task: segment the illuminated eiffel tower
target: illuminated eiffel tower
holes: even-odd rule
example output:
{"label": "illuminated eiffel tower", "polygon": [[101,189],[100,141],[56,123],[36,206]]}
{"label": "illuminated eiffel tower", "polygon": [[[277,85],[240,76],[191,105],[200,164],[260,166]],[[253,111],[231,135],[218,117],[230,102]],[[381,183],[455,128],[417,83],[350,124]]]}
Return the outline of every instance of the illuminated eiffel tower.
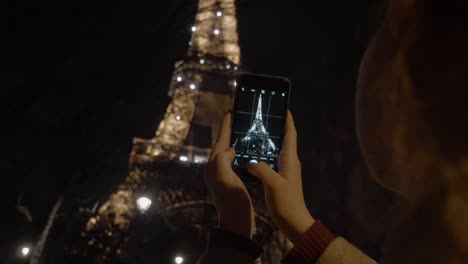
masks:
{"label": "illuminated eiffel tower", "polygon": [[[232,106],[235,86],[235,74],[239,70],[240,54],[238,42],[235,0],[200,0],[195,24],[191,26],[192,36],[187,58],[176,63],[168,94],[172,98],[153,138],[149,139],[134,138],[129,164],[129,174],[108,197],[93,210],[80,233],[82,244],[80,249],[72,250],[73,255],[86,257],[86,263],[146,263],[141,259],[155,259],[154,254],[163,254],[142,246],[143,241],[156,239],[152,232],[160,232],[162,242],[176,239],[178,231],[185,230],[198,240],[197,246],[204,247],[208,231],[217,225],[216,211],[207,191],[201,170],[202,165],[206,162],[219,129],[220,124],[226,110]],[[256,211],[257,226],[254,238],[265,246],[265,252],[261,258],[261,263],[278,263],[286,250],[287,241],[281,233],[277,231],[266,213],[263,190],[258,187],[249,187]],[[144,195],[145,199],[137,204],[137,199]],[[137,210],[144,206],[145,212]]]}
{"label": "illuminated eiffel tower", "polygon": [[254,156],[272,156],[277,154],[277,148],[274,143],[269,137],[269,133],[264,126],[262,110],[262,95],[260,94],[258,98],[257,108],[255,116],[251,126],[247,132],[247,135],[241,139],[241,146],[233,145],[237,152],[239,150],[243,153]]}

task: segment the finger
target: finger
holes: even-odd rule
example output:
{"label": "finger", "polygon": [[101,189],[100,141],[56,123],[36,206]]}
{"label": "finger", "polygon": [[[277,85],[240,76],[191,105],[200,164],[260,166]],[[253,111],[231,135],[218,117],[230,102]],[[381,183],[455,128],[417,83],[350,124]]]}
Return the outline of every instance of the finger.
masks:
{"label": "finger", "polygon": [[265,163],[264,162],[260,162],[260,163],[253,164],[249,164],[248,168],[248,172],[252,175],[260,179],[267,189],[273,189],[284,180],[281,175],[277,173]]}
{"label": "finger", "polygon": [[214,161],[216,165],[216,172],[214,175],[215,179],[218,180],[222,181],[227,180],[233,175],[233,172],[231,164],[235,157],[235,150],[231,148],[228,149],[219,153],[215,156]]}
{"label": "finger", "polygon": [[222,122],[218,136],[217,140],[212,149],[210,156],[210,160],[214,158],[217,154],[228,149],[230,144],[231,126],[231,115],[229,111],[225,116]]}
{"label": "finger", "polygon": [[290,111],[288,110],[285,127],[285,132],[281,151],[287,153],[292,153],[297,155],[297,134],[292,115]]}

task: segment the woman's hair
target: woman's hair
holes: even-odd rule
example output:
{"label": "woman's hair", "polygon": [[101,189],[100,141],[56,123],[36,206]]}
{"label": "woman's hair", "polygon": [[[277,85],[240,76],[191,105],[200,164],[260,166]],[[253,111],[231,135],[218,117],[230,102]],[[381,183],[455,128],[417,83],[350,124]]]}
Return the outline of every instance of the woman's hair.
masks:
{"label": "woman's hair", "polygon": [[[408,124],[411,141],[416,144],[409,143],[408,147],[425,149],[428,153],[421,153],[422,157],[427,158],[427,162],[433,165],[428,167],[443,178],[438,182],[444,186],[439,189],[431,191],[420,200],[412,216],[408,218],[405,226],[422,232],[414,232],[420,237],[421,249],[416,251],[422,254],[414,259],[419,260],[425,256],[424,262],[468,263],[468,177],[468,13],[467,1],[457,0],[442,1],[430,0],[417,0],[412,17],[408,18],[406,30],[400,33],[405,41],[401,43],[404,54],[407,78],[411,82],[414,110],[418,112],[416,116],[420,119]],[[408,234],[408,230],[403,229],[399,234]],[[421,225],[426,226],[428,230],[421,230]],[[400,237],[399,242],[406,239]]]}
{"label": "woman's hair", "polygon": [[407,184],[409,191],[418,188],[423,191],[416,197],[410,214],[404,219],[396,233],[388,256],[391,263],[468,263],[468,186],[468,4],[467,0],[395,0],[391,5],[385,23],[365,61],[361,74],[364,78],[361,84],[363,88],[357,98],[357,124],[364,155],[369,166],[378,179],[384,177],[397,186]]}
{"label": "woman's hair", "polygon": [[[357,103],[358,111],[358,135],[362,130],[365,135],[360,138],[370,144],[377,153],[386,146],[393,155],[384,157],[394,161],[386,167],[405,167],[408,173],[415,174],[425,168],[424,174],[433,173],[453,176],[453,180],[468,180],[463,174],[468,173],[468,88],[468,21],[468,1],[456,0],[441,1],[435,0],[397,0],[392,3],[386,20],[375,41],[361,73],[365,88],[362,96],[358,93]],[[375,175],[385,173],[386,169],[380,169]]]}

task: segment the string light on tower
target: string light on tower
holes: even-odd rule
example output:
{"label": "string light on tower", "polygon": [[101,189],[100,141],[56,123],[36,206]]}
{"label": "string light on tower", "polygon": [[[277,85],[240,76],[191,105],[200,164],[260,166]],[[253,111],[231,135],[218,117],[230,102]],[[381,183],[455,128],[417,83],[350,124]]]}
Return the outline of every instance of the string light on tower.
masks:
{"label": "string light on tower", "polygon": [[220,17],[224,14],[220,11],[217,11],[216,14],[217,17]]}
{"label": "string light on tower", "polygon": [[216,35],[219,35],[220,34],[220,30],[218,29],[216,29],[212,32]]}
{"label": "string light on tower", "polygon": [[191,83],[189,87],[191,90],[195,90],[196,89],[196,85],[192,83],[192,85]]}
{"label": "string light on tower", "polygon": [[197,31],[197,27],[196,26],[192,26],[191,29],[192,33],[193,32]]}
{"label": "string light on tower", "polygon": [[181,82],[182,81],[182,77],[180,76],[179,76],[176,78],[178,82]]}
{"label": "string light on tower", "polygon": [[147,211],[150,207],[152,203],[151,199],[147,198],[149,197],[142,196],[138,198],[136,202],[137,204],[137,208],[143,213]]}
{"label": "string light on tower", "polygon": [[194,154],[193,161],[194,163],[199,164],[205,163],[207,158],[205,157],[207,156],[195,155]]}
{"label": "string light on tower", "polygon": [[205,62],[205,60],[203,58],[199,60],[200,64],[204,64]]}

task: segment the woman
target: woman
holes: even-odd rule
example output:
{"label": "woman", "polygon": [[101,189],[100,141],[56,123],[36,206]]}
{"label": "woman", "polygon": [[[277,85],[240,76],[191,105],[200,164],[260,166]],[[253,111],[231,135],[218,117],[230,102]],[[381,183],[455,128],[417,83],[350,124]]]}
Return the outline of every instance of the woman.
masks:
{"label": "woman", "polygon": [[[410,212],[402,218],[396,230],[389,230],[391,239],[382,261],[386,263],[468,263],[468,102],[468,33],[468,9],[466,1],[458,0],[441,1],[429,0],[396,0],[391,3],[387,19],[369,46],[362,60],[356,99],[356,125],[359,142],[371,175],[384,186],[405,196],[409,202]],[[285,136],[277,173],[264,163],[252,164],[249,168],[249,172],[260,179],[265,187],[267,208],[273,220],[295,246],[284,259],[283,263],[376,263],[345,240],[334,236],[322,225],[313,218],[305,206],[302,189],[300,164],[296,149],[296,133],[291,114],[287,116]],[[230,118],[229,113],[224,119],[219,137],[205,170],[206,180],[219,213],[219,229],[214,230],[207,250],[200,259],[199,263],[253,263],[261,252],[250,240],[255,219],[250,198],[243,184],[232,170],[230,165],[235,153],[229,148]]]}

